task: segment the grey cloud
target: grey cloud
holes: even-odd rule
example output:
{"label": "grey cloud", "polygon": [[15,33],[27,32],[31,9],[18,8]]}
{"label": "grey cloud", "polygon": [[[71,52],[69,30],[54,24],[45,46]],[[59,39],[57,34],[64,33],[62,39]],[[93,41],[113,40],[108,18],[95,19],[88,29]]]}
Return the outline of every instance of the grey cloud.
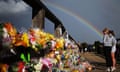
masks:
{"label": "grey cloud", "polygon": [[6,14],[11,13],[18,13],[28,10],[29,8],[28,9],[29,6],[21,0],[18,1],[14,0],[6,0],[8,1],[4,0],[5,1],[1,0],[0,3],[0,12],[1,14],[5,14],[6,12]]}

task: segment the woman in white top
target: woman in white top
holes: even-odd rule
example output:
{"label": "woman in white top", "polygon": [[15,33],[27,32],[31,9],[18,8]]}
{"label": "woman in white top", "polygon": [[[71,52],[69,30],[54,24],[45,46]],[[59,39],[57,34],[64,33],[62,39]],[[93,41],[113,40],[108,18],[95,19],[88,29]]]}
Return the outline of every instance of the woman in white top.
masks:
{"label": "woman in white top", "polygon": [[114,71],[116,68],[116,59],[115,58],[116,46],[117,41],[116,41],[114,32],[113,31],[109,31],[109,35],[112,43],[111,55],[112,59],[112,66],[111,71]]}
{"label": "woman in white top", "polygon": [[112,50],[113,44],[113,40],[114,38],[112,34],[111,34],[109,29],[107,28],[106,27],[103,31],[104,36],[103,40],[104,46],[104,50],[106,62],[107,70],[109,72],[111,71],[111,67],[113,66],[113,61],[112,58],[113,60],[112,55],[112,51],[115,51],[115,49]]}

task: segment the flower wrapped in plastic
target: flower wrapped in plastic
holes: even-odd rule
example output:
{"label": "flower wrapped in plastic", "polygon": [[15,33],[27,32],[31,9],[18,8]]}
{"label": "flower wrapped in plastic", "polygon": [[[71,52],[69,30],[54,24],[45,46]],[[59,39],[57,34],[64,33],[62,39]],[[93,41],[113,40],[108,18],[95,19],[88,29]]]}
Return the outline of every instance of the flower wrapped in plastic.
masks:
{"label": "flower wrapped in plastic", "polygon": [[0,64],[0,72],[7,72],[8,65],[6,64]]}
{"label": "flower wrapped in plastic", "polygon": [[34,69],[35,67],[36,72],[40,72],[43,66],[43,65],[41,57],[39,61],[35,66],[34,64]]}
{"label": "flower wrapped in plastic", "polygon": [[[6,28],[4,23],[2,30],[3,31],[2,34],[2,46],[6,48],[9,48],[11,44],[11,42],[12,36],[11,38],[8,30],[7,27]],[[9,27],[8,26],[8,28],[9,28]]]}
{"label": "flower wrapped in plastic", "polygon": [[52,34],[48,33],[46,33],[46,37],[49,41],[50,40],[54,39],[54,36]]}
{"label": "flower wrapped in plastic", "polygon": [[43,46],[45,46],[46,42],[47,42],[45,38],[43,38],[39,40],[39,44]]}
{"label": "flower wrapped in plastic", "polygon": [[82,72],[78,70],[79,69],[75,69],[70,72]]}
{"label": "flower wrapped in plastic", "polygon": [[63,48],[64,46],[64,39],[62,38],[58,39],[57,38],[56,45],[56,49],[58,50]]}
{"label": "flower wrapped in plastic", "polygon": [[21,37],[21,39],[26,45],[26,47],[29,47],[30,46],[29,42],[29,38],[27,33],[25,32],[24,32]]}
{"label": "flower wrapped in plastic", "polygon": [[40,38],[46,38],[47,35],[48,34],[42,31],[40,31]]}
{"label": "flower wrapped in plastic", "polygon": [[52,69],[53,64],[51,62],[50,58],[43,58],[42,61],[42,63],[48,67],[50,69]]}
{"label": "flower wrapped in plastic", "polygon": [[7,30],[10,35],[11,36],[15,36],[17,32],[15,28],[15,26],[14,28],[12,24],[8,22],[9,23],[5,23],[4,26]]}
{"label": "flower wrapped in plastic", "polygon": [[14,46],[22,46],[26,47],[26,43],[24,41],[20,40],[19,40],[15,42]]}

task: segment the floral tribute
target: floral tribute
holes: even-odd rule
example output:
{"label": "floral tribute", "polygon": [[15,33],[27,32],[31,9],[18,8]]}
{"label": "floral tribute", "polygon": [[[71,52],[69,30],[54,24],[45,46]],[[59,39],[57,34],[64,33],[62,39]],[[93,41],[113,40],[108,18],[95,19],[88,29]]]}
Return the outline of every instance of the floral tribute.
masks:
{"label": "floral tribute", "polygon": [[62,71],[75,72],[84,72],[87,70],[91,71],[92,69],[92,65],[90,65],[88,61],[82,61],[82,57],[80,57],[78,48],[75,43],[71,41],[68,39],[62,38],[64,37],[57,38],[53,35],[37,28],[31,28],[26,31],[21,32],[17,31],[17,29],[9,22],[5,22],[7,23],[1,23],[0,26],[0,72],[58,72]]}

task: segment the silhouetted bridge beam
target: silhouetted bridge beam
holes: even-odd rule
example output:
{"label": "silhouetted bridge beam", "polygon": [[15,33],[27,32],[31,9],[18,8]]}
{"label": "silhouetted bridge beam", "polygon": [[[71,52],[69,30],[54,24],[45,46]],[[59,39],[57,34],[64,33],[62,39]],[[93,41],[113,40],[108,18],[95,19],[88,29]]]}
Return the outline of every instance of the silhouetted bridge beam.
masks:
{"label": "silhouetted bridge beam", "polygon": [[[55,24],[55,27],[54,25],[55,29],[55,33],[56,32],[58,27],[60,26],[62,30],[62,33],[63,35],[66,30],[62,23],[50,10],[39,0],[22,0],[25,2],[30,6],[31,6],[33,10],[32,11],[33,26],[40,27],[40,29],[44,29],[44,18],[46,17],[47,18]],[[76,45],[77,43],[76,42],[70,35],[70,38],[74,41],[75,41]],[[55,35],[59,37],[61,36],[57,35],[57,32]]]}
{"label": "silhouetted bridge beam", "polygon": [[[33,12],[32,17],[33,20],[37,15],[39,12],[40,11],[43,9],[46,11],[44,11],[45,13],[41,13],[43,16],[45,14],[45,17],[49,19],[51,21],[56,25],[62,24],[60,20],[58,20],[58,19],[46,6],[39,0],[22,0],[32,7],[33,11],[32,14]],[[44,20],[43,18],[42,20]],[[43,21],[43,23],[44,23],[44,22]]]}

